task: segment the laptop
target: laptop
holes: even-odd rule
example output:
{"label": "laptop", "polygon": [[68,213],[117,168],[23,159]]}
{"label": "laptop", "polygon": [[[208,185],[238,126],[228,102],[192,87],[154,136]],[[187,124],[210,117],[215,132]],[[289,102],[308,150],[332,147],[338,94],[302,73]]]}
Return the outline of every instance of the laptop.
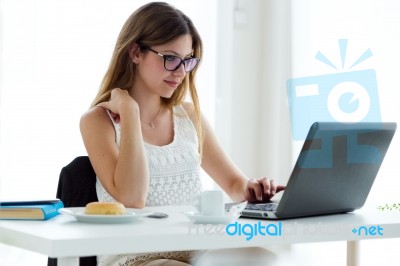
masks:
{"label": "laptop", "polygon": [[242,213],[240,217],[264,219],[284,219],[351,212],[362,207],[365,202],[373,184],[396,129],[396,123],[382,122],[373,123],[367,122],[354,123],[324,122],[316,122],[311,126],[286,187],[280,200],[261,204],[254,204],[248,203]]}

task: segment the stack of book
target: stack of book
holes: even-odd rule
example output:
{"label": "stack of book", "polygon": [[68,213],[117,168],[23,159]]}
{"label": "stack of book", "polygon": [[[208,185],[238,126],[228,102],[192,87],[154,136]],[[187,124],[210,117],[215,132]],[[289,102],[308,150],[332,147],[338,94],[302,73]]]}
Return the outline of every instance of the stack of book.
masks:
{"label": "stack of book", "polygon": [[64,207],[63,202],[58,199],[52,200],[46,200],[24,201],[6,201],[0,202],[0,219],[13,220],[46,220],[51,218],[59,214],[58,210]]}

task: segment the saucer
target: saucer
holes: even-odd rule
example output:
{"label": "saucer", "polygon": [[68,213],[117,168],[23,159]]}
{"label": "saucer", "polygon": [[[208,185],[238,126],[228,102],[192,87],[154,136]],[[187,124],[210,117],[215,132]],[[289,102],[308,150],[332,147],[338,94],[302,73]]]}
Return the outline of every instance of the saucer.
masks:
{"label": "saucer", "polygon": [[231,223],[239,218],[244,208],[246,207],[247,201],[239,203],[229,203],[225,204],[226,213],[222,215],[215,216],[203,215],[201,213],[192,211],[186,212],[184,212],[187,218],[188,218],[195,223],[200,224],[227,224]]}
{"label": "saucer", "polygon": [[240,217],[240,213],[239,215],[234,215],[228,214],[217,216],[213,216],[203,215],[199,213],[193,212],[184,212],[187,218],[188,218],[192,221],[197,224],[228,224],[234,221]]}

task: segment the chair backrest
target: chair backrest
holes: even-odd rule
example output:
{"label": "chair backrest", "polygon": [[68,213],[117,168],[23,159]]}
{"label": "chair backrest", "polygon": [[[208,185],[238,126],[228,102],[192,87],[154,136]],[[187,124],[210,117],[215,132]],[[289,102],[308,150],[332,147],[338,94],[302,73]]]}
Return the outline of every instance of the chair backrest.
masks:
{"label": "chair backrest", "polygon": [[91,164],[88,156],[81,156],[77,157],[65,167],[63,167],[60,174],[57,192],[57,197],[63,201],[65,207],[84,207],[88,202],[98,201],[95,184],[96,184],[96,175]]}
{"label": "chair backrest", "polygon": [[[56,197],[63,201],[65,207],[83,207],[90,202],[98,201],[95,184],[96,184],[96,175],[90,162],[88,156],[79,156],[63,168],[60,173]],[[79,265],[88,266],[97,266],[97,261],[95,255],[90,257],[81,257]],[[48,258],[48,266],[57,266],[57,259],[53,258]]]}

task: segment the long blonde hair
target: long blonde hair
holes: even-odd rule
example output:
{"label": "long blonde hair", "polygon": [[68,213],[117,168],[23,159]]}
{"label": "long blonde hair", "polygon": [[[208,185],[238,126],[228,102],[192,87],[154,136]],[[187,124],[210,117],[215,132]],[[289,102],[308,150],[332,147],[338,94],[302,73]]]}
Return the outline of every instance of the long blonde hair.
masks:
{"label": "long blonde hair", "polygon": [[[133,44],[137,44],[150,47],[167,43],[183,35],[188,34],[192,35],[193,56],[202,59],[202,42],[200,36],[191,20],[182,12],[169,4],[162,2],[153,2],[142,6],[135,11],[127,20],[123,26],[116,42],[115,48],[107,71],[103,79],[97,94],[91,105],[92,107],[101,102],[110,100],[111,91],[115,88],[128,89],[132,87],[135,79],[136,66],[132,61],[129,55],[129,51]],[[173,106],[181,104],[189,90],[194,109],[195,125],[197,131],[199,143],[199,153],[202,154],[202,135],[201,116],[198,96],[195,84],[196,68],[188,73],[170,98],[162,98],[163,104],[171,110]]]}

